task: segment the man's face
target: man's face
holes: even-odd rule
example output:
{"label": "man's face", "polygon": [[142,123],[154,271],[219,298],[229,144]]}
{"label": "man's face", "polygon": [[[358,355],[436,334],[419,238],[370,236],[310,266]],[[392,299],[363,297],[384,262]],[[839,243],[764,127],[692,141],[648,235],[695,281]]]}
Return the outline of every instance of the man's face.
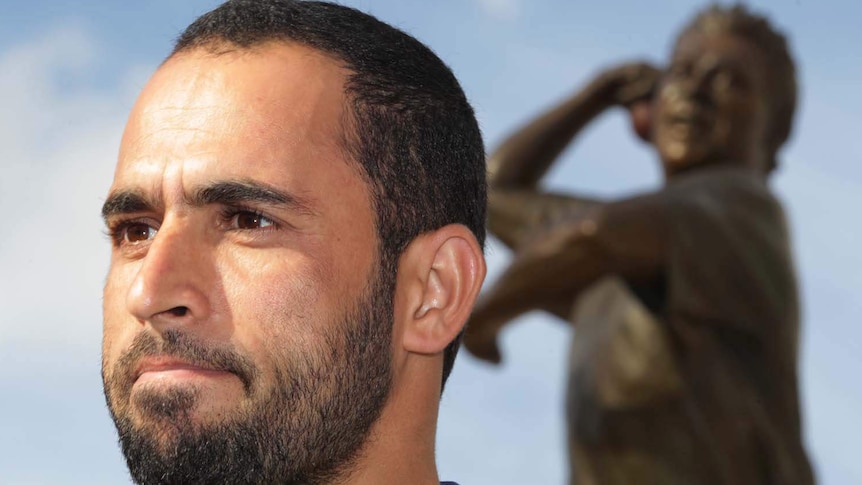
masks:
{"label": "man's face", "polygon": [[377,241],[368,189],[342,148],[345,73],[335,61],[307,47],[277,43],[215,56],[201,50],[177,55],[160,68],[139,97],[124,133],[115,178],[104,211],[114,241],[111,265],[104,291],[103,377],[106,396],[132,473],[137,481],[203,483],[234,474],[237,482],[268,482],[275,476],[305,484],[334,471],[355,456],[385,402],[388,390],[391,343],[391,284],[378,276]]}
{"label": "man's face", "polygon": [[728,162],[742,164],[761,163],[765,153],[765,132],[767,125],[768,107],[767,62],[760,50],[743,39],[730,34],[709,34],[693,33],[680,38],[668,71],[659,89],[654,118],[653,139],[668,174],[673,174],[697,165]]}

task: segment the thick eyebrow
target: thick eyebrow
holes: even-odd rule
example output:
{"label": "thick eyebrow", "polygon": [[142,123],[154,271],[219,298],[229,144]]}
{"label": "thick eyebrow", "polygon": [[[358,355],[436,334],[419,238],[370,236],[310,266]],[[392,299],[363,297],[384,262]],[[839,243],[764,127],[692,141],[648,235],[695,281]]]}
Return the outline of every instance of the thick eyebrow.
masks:
{"label": "thick eyebrow", "polygon": [[[282,191],[262,183],[254,181],[239,180],[241,181],[220,181],[196,189],[191,195],[186,197],[186,203],[195,207],[216,204],[231,206],[254,204],[260,204],[281,207],[305,215],[313,215],[317,213],[312,207],[309,201],[299,196]],[[110,194],[103,205],[101,213],[105,221],[116,215],[156,211],[156,205],[138,190],[120,190]]]}
{"label": "thick eyebrow", "polygon": [[155,205],[143,195],[139,192],[134,190],[122,190],[111,193],[103,204],[101,212],[103,219],[106,221],[114,215],[146,212],[154,210]]}
{"label": "thick eyebrow", "polygon": [[231,206],[251,204],[259,204],[277,206],[302,214],[311,215],[316,213],[309,201],[297,195],[286,192],[256,181],[238,180],[234,181],[220,181],[196,189],[186,202],[193,206],[202,206],[216,204]]}

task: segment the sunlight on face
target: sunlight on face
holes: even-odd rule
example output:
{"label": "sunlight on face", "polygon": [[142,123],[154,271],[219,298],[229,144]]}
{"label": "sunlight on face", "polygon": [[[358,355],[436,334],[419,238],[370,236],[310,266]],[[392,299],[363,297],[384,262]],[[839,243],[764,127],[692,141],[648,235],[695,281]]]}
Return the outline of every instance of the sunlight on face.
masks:
{"label": "sunlight on face", "polygon": [[[378,288],[376,267],[377,242],[368,190],[341,146],[345,73],[334,61],[310,49],[292,44],[271,44],[251,52],[240,51],[215,56],[203,51],[186,52],[169,60],[151,79],[131,114],[123,139],[114,182],[103,210],[114,244],[104,296],[103,371],[107,398],[127,450],[135,447],[167,451],[183,443],[219,442],[245,434],[251,439],[292,442],[298,456],[287,464],[301,467],[310,447],[302,438],[320,440],[346,426],[356,438],[328,451],[342,461],[361,444],[384,401],[388,380],[391,311]],[[223,430],[236,425],[245,432],[206,435],[207,430]],[[378,382],[378,392],[367,392],[367,383]],[[306,457],[312,463],[335,458]],[[358,341],[364,350],[353,350]]]}

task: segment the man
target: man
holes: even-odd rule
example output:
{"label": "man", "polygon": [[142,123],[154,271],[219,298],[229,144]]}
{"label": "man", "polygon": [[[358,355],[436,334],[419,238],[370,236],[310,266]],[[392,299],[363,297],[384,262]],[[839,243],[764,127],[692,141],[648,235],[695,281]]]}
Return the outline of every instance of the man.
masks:
{"label": "man", "polygon": [[[789,136],[796,99],[795,71],[783,37],[764,20],[741,7],[711,7],[700,14],[678,37],[669,68],[664,73],[644,64],[627,65],[603,73],[587,87],[515,133],[490,159],[489,228],[515,251],[515,260],[473,314],[464,344],[476,355],[495,363],[501,358],[495,341],[501,328],[515,317],[531,309],[544,309],[578,326],[571,357],[567,408],[572,484],[811,484],[814,478],[802,445],[797,381],[798,307],[794,273],[783,211],[765,183],[779,150]],[[637,132],[655,146],[664,169],[667,184],[658,192],[607,202],[543,192],[537,184],[557,156],[587,123],[615,104],[630,108]]]}
{"label": "man", "polygon": [[149,80],[131,112],[122,140],[115,177],[102,211],[114,243],[104,295],[103,381],[106,398],[131,475],[137,483],[397,484],[438,485],[433,448],[439,399],[457,351],[461,331],[484,278],[485,165],[482,142],[474,114],[451,71],[424,44],[356,10],[328,3],[281,0],[230,1],[199,18],[181,35],[172,53]]}

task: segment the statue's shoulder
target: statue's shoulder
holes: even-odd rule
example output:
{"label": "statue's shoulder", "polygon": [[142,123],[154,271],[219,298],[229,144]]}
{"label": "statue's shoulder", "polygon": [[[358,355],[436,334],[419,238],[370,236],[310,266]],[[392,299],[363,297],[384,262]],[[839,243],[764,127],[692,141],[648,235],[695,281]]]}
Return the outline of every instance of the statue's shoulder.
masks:
{"label": "statue's shoulder", "polygon": [[702,169],[678,176],[671,180],[661,191],[671,210],[681,215],[690,214],[697,217],[714,216],[719,218],[764,219],[784,220],[784,213],[781,203],[770,189],[765,178],[751,171],[734,167],[717,167]]}
{"label": "statue's shoulder", "polygon": [[764,177],[753,171],[743,168],[731,166],[716,166],[714,167],[705,167],[676,175],[670,179],[663,190],[671,192],[687,192],[693,190],[735,190],[769,194],[771,193]]}

